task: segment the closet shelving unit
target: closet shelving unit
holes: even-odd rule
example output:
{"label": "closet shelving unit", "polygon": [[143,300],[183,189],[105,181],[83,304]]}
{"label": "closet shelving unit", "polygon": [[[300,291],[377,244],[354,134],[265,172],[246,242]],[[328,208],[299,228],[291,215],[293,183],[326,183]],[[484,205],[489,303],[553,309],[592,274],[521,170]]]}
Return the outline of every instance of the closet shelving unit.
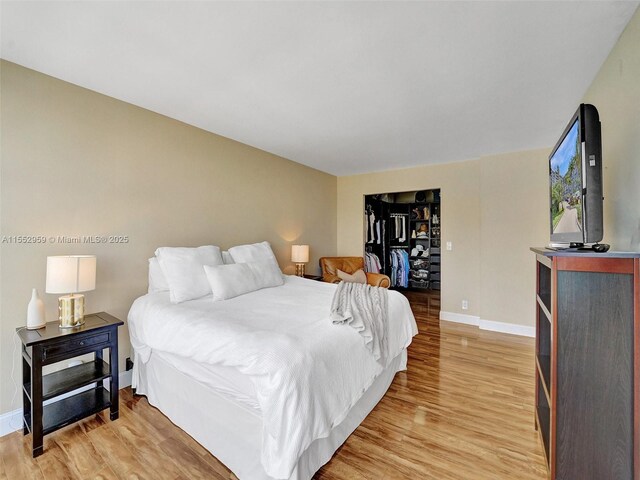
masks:
{"label": "closet shelving unit", "polygon": [[[430,228],[430,237],[431,281],[430,287],[435,290],[440,290],[441,241],[441,226],[440,205],[439,201],[431,204],[430,205],[432,213],[432,220]],[[436,198],[439,200],[439,194]]]}
{"label": "closet shelving unit", "polygon": [[[382,272],[391,277],[392,273],[391,251],[399,249],[405,251],[409,258],[410,269],[408,289],[429,289],[440,290],[440,230],[441,222],[440,211],[439,190],[427,191],[427,202],[398,202],[382,200],[380,195],[370,195],[365,197],[365,209],[370,209],[378,219],[384,219],[386,227],[379,242],[365,243],[365,251],[377,255],[382,266]],[[400,241],[397,237],[392,238],[390,224],[397,215],[401,215],[406,219],[404,241]],[[416,250],[424,252],[416,256]],[[397,289],[404,289],[404,287],[393,286]]]}

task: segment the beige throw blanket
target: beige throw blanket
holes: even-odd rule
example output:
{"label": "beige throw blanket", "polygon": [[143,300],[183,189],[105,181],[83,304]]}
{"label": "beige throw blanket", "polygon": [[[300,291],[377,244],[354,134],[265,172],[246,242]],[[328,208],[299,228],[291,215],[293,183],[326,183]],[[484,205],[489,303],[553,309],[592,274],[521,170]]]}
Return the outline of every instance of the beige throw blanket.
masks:
{"label": "beige throw blanket", "polygon": [[339,283],[332,301],[331,312],[331,319],[334,324],[346,324],[352,327],[363,337],[366,347],[380,364],[386,367],[389,353],[387,343],[388,305],[387,288],[375,287],[365,284],[346,282]]}

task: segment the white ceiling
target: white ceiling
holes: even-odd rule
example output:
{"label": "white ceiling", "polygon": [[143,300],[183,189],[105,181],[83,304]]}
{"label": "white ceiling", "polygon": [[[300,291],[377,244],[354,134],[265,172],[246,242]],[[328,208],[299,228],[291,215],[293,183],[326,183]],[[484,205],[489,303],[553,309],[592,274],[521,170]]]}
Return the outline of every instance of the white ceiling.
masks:
{"label": "white ceiling", "polygon": [[1,2],[1,57],[16,63],[336,175],[341,175],[471,159],[484,155],[552,146],[640,2],[396,2]]}

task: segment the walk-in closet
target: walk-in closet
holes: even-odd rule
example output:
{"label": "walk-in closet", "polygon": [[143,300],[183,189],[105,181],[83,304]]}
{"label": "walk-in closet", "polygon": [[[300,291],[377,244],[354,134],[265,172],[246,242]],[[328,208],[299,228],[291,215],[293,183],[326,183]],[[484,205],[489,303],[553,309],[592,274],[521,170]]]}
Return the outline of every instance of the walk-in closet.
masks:
{"label": "walk-in closet", "polygon": [[365,236],[365,266],[367,271],[383,273],[391,278],[391,288],[415,290],[440,290],[441,254],[441,216],[440,189],[432,189],[419,191],[366,195],[364,216]]}

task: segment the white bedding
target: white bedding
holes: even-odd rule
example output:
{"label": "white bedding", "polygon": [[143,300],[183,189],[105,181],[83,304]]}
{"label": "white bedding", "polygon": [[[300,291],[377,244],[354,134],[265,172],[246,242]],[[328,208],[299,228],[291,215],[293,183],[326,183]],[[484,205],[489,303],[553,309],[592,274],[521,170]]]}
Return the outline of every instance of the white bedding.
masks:
{"label": "white bedding", "polygon": [[[152,349],[185,357],[200,363],[234,367],[250,378],[254,386],[263,421],[262,462],[266,472],[274,478],[288,478],[300,456],[314,440],[328,436],[333,426],[338,425],[383,369],[366,348],[362,337],[352,328],[333,324],[329,318],[331,302],[336,286],[286,275],[284,286],[265,289],[222,302],[213,302],[211,296],[179,304],[171,304],[167,292],[145,295],[134,302],[129,315],[129,327],[137,361],[147,362]],[[388,338],[389,358],[393,358],[409,345],[417,328],[407,300],[401,294],[391,291],[389,295],[389,315]]]}
{"label": "white bedding", "polygon": [[158,351],[154,351],[153,355],[160,357],[167,363],[179,371],[191,377],[238,406],[243,408],[256,415],[261,416],[260,407],[258,403],[254,384],[249,377],[240,373],[235,367],[198,363],[186,357]]}
{"label": "white bedding", "polygon": [[[168,354],[160,354],[155,350],[146,364],[137,363],[138,377],[136,392],[146,396],[150,404],[158,408],[176,425],[187,433],[234,473],[239,480],[274,480],[265,471],[261,461],[263,421],[259,412],[252,411],[196,380],[191,376],[176,369],[171,362],[164,360]],[[362,422],[384,395],[398,371],[406,370],[407,350],[404,350],[377,378],[356,404],[351,408],[347,417],[338,425],[333,427],[329,436],[314,441],[301,456],[289,480],[311,480],[319,469],[328,462],[336,451]]]}

